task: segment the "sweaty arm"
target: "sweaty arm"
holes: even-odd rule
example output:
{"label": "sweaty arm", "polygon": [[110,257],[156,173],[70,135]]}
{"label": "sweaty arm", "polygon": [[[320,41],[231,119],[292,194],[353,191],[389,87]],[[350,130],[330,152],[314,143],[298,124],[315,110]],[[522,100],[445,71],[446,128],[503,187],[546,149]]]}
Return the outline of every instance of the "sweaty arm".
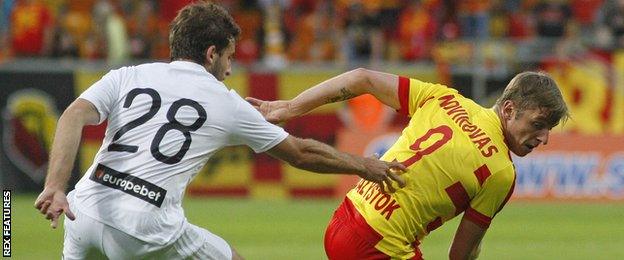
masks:
{"label": "sweaty arm", "polygon": [[268,121],[273,122],[281,122],[298,116],[306,113],[322,105],[347,100],[365,94],[370,94],[374,96],[383,103],[395,109],[399,109],[401,105],[398,96],[398,87],[399,77],[396,75],[360,68],[344,73],[323,82],[303,92],[293,99],[288,101],[264,101],[249,97],[247,99],[251,104],[263,114]]}
{"label": "sweaty arm", "polygon": [[97,124],[99,120],[99,115],[95,107],[88,101],[78,98],[64,111],[59,120],[50,155],[49,166],[44,189],[35,202],[35,206],[48,219],[52,220],[52,228],[56,227],[58,218],[61,213],[65,212],[70,219],[73,219],[73,215],[68,207],[65,192],[80,142],[82,134],[82,130],[85,125]]}
{"label": "sweaty arm", "polygon": [[487,229],[485,229],[470,220],[464,216],[461,221],[456,232],[453,242],[449,251],[449,259],[453,260],[460,259],[477,259],[480,249],[480,243]]}
{"label": "sweaty arm", "polygon": [[405,171],[405,167],[401,164],[397,162],[386,162],[378,160],[374,158],[365,158],[344,153],[337,150],[328,145],[309,139],[303,139],[291,136],[288,136],[285,140],[275,146],[266,152],[274,157],[283,160],[296,167],[302,169],[320,173],[340,173],[351,174],[355,173],[361,177],[379,184],[384,188],[384,182],[389,191],[393,193],[394,189],[391,184],[393,180],[398,182],[400,187],[404,187],[405,183],[403,179],[393,172],[393,170]]}

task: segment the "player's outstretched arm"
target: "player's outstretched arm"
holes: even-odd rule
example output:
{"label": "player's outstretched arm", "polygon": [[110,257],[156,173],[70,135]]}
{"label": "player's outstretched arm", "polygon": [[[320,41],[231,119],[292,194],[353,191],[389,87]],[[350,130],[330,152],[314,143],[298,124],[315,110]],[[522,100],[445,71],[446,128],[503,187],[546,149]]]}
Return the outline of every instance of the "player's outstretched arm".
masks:
{"label": "player's outstretched arm", "polygon": [[449,251],[449,259],[453,260],[460,259],[462,260],[475,259],[477,258],[480,252],[480,244],[483,237],[487,229],[485,229],[468,219],[464,216],[461,221],[456,232],[453,242]]}
{"label": "player's outstretched arm", "polygon": [[268,121],[274,123],[281,122],[306,113],[322,105],[347,100],[365,94],[371,94],[383,103],[395,109],[400,109],[400,102],[398,98],[398,76],[391,74],[360,68],[344,73],[323,82],[303,92],[291,100],[265,101],[249,97],[245,99],[259,110]]}
{"label": "player's outstretched arm", "polygon": [[98,123],[99,115],[94,106],[88,101],[81,99],[77,99],[67,108],[61,116],[58,123],[50,156],[49,166],[43,192],[36,198],[35,207],[51,221],[52,228],[56,228],[59,216],[64,213],[69,218],[73,220],[75,218],[69,207],[65,194],[65,190],[70,176],[82,135],[82,130],[85,125]]}
{"label": "player's outstretched arm", "polygon": [[285,140],[268,151],[271,156],[285,161],[298,168],[319,173],[331,173],[356,174],[365,179],[379,184],[381,188],[387,187],[388,191],[394,192],[395,188],[391,185],[394,180],[399,184],[399,187],[405,187],[405,181],[397,174],[406,170],[405,166],[397,162],[389,162],[381,161],[375,158],[365,158],[341,152],[335,149],[330,146],[314,140],[297,138],[289,135]]}

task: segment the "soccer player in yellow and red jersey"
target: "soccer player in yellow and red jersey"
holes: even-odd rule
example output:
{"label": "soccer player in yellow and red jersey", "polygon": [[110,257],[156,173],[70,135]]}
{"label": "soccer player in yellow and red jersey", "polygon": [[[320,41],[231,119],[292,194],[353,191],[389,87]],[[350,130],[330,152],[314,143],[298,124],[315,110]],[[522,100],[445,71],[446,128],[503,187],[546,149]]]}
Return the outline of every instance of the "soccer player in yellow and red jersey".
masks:
{"label": "soccer player in yellow and red jersey", "polygon": [[513,78],[492,108],[485,108],[448,87],[366,69],[356,69],[333,78],[305,91],[292,100],[272,102],[247,98],[269,121],[278,122],[298,116],[324,104],[345,100],[364,94],[371,94],[387,105],[412,118],[396,142],[381,159],[402,162],[409,170],[402,175],[408,185],[393,192],[397,187],[383,187],[362,179],[348,194],[333,216],[325,235],[325,249],[329,259],[423,259],[417,245],[424,237],[447,221],[462,213],[463,217],[454,237],[449,253],[450,259],[475,259],[479,252],[480,242],[495,215],[503,208],[514,190],[515,172],[510,152],[522,157],[541,144],[547,144],[550,130],[568,117],[567,107],[555,82],[546,74],[539,72],[523,72]]}

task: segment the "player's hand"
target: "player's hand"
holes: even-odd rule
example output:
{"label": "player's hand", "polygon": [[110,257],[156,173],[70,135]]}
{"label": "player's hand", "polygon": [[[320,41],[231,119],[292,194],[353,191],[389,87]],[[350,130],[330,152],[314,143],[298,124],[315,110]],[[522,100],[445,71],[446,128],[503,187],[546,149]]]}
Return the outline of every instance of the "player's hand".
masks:
{"label": "player's hand", "polygon": [[259,111],[268,122],[275,123],[279,123],[287,120],[293,117],[288,101],[281,100],[273,101],[267,101],[258,99],[251,97],[245,97],[246,101]]}
{"label": "player's hand", "polygon": [[66,217],[71,220],[75,220],[75,215],[70,209],[66,196],[63,190],[54,189],[46,188],[38,197],[35,202],[35,208],[38,209],[41,214],[45,215],[46,219],[51,220],[51,227],[55,229],[58,225],[58,220],[61,214],[65,213]]}
{"label": "player's hand", "polygon": [[366,158],[364,163],[366,168],[366,172],[359,174],[360,177],[378,184],[382,192],[387,193],[392,193],[396,191],[396,189],[393,185],[393,181],[397,183],[400,188],[405,187],[406,183],[404,179],[400,175],[408,169],[402,164],[398,162],[387,162],[379,160],[375,157],[369,157],[371,158]]}

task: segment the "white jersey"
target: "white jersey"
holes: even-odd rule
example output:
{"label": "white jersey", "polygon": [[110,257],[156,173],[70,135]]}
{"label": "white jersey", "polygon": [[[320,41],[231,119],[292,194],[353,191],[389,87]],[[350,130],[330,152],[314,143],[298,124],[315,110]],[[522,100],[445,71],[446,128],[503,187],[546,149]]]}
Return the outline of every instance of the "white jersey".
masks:
{"label": "white jersey", "polygon": [[122,68],[110,72],[78,97],[89,101],[96,107],[100,117],[100,123],[108,118],[108,125],[103,143],[91,166],[78,183],[70,195],[71,201],[78,210],[93,218],[147,242],[161,244],[172,242],[180,235],[186,222],[181,203],[184,191],[191,180],[213,154],[225,146],[245,144],[257,152],[264,152],[284,140],[288,134],[281,128],[267,122],[258,111],[245,101],[234,90],[229,90],[200,65],[191,62],[176,61],[169,63],[154,63]]}

